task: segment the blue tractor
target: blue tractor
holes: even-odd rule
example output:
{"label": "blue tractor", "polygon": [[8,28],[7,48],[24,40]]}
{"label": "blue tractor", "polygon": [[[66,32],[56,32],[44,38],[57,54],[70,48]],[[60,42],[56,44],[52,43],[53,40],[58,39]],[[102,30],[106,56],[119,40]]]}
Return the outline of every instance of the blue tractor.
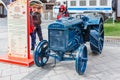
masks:
{"label": "blue tractor", "polygon": [[[90,47],[94,55],[95,54],[101,54],[103,48],[104,40],[104,34],[103,19],[100,15],[92,13],[87,13],[83,15],[76,15],[76,17],[70,17],[62,18],[59,20],[57,20],[52,23],[48,26],[48,41],[46,40],[42,40],[37,46],[34,52],[34,60],[35,64],[39,67],[43,67],[47,62],[50,56],[61,61],[68,60],[75,60],[75,64],[76,72],[81,75],[84,74],[84,73],[86,69],[88,57],[87,48],[85,44],[86,42],[90,42]],[[70,55],[67,57],[65,57],[65,55]],[[56,54],[51,54],[54,52]],[[73,53],[76,52],[76,54]]]}

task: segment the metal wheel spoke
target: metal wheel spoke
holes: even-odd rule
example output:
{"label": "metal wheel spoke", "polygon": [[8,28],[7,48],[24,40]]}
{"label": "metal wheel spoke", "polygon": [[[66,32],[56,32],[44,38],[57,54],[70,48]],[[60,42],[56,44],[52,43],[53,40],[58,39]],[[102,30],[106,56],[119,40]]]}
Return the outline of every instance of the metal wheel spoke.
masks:
{"label": "metal wheel spoke", "polygon": [[47,60],[47,57],[43,57],[42,61],[44,64]]}
{"label": "metal wheel spoke", "polygon": [[[41,56],[41,64],[45,64],[47,60],[47,58],[48,57],[43,56]],[[45,59],[46,57],[46,60],[43,59]]]}
{"label": "metal wheel spoke", "polygon": [[42,52],[45,53],[48,47],[49,46],[45,46],[44,48],[43,46]]}
{"label": "metal wheel spoke", "polygon": [[88,59],[84,57],[82,58],[82,62],[84,62],[88,61]]}
{"label": "metal wheel spoke", "polygon": [[43,50],[47,50],[48,46],[47,46],[43,48],[45,49]]}
{"label": "metal wheel spoke", "polygon": [[44,49],[45,48],[41,47],[40,51],[43,51]]}

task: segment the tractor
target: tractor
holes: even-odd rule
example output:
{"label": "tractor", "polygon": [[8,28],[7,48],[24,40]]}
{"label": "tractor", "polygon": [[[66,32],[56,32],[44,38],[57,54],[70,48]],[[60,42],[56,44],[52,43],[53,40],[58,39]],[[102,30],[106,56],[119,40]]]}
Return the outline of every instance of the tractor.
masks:
{"label": "tractor", "polygon": [[[101,15],[92,13],[87,13],[85,14],[77,14],[76,16],[72,17],[64,17],[58,20],[56,20],[50,24],[48,26],[48,40],[43,40],[39,42],[34,52],[34,60],[35,64],[39,67],[41,67],[45,66],[49,59],[49,57],[53,57],[56,60],[62,61],[69,60],[75,60],[75,67],[76,71],[79,75],[83,75],[85,72],[87,65],[88,57],[88,53],[86,45],[86,42],[88,42],[90,43],[90,47],[93,54],[98,54],[98,55],[102,53],[103,46],[104,42],[104,21]],[[65,55],[70,55],[67,57],[65,57]],[[77,53],[74,53],[75,52]]]}

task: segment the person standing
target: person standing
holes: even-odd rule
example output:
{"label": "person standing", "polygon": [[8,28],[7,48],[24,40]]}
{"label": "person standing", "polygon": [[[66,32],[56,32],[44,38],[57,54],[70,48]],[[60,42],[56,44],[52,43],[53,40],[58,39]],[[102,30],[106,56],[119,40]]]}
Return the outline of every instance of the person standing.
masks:
{"label": "person standing", "polygon": [[35,37],[35,42],[36,40],[36,33],[38,35],[39,41],[43,40],[41,28],[41,21],[42,23],[41,18],[41,6],[36,6],[37,10],[37,11],[33,13],[33,17],[35,29],[34,31]]}

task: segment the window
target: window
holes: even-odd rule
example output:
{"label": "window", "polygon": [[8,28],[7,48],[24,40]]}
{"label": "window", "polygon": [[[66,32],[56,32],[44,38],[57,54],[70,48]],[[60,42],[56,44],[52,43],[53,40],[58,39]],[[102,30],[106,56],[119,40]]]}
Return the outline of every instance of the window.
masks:
{"label": "window", "polygon": [[52,4],[46,4],[46,10],[52,10],[54,5]]}
{"label": "window", "polygon": [[96,0],[90,0],[89,5],[92,6],[96,6]]}
{"label": "window", "polygon": [[80,0],[79,5],[82,6],[86,6],[86,0]]}
{"label": "window", "polygon": [[100,0],[100,5],[103,6],[107,6],[107,0]]}
{"label": "window", "polygon": [[56,6],[60,6],[60,2],[56,2],[55,5]]}
{"label": "window", "polygon": [[70,6],[76,6],[76,1],[70,1]]}

